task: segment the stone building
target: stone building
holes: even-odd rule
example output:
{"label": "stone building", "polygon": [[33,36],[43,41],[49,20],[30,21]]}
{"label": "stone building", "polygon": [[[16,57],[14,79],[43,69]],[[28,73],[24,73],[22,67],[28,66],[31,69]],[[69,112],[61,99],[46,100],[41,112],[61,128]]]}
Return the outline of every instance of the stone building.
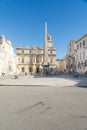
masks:
{"label": "stone building", "polygon": [[76,42],[77,46],[76,60],[76,69],[79,73],[83,73],[87,72],[87,34],[83,36]]}
{"label": "stone building", "polygon": [[[18,62],[17,66],[18,70],[18,74],[22,74],[35,73],[39,73],[39,71],[43,69],[44,57],[44,48],[40,47],[26,47],[18,46],[16,49],[16,53]],[[48,62],[50,65],[50,67],[55,67],[56,61],[56,48],[52,47],[49,47],[48,50]]]}
{"label": "stone building", "polygon": [[68,51],[66,59],[67,63],[67,64],[68,69],[67,67],[68,71],[72,72],[76,71],[76,60],[77,46],[77,42],[76,44],[77,40],[70,40],[69,44],[68,45]]}
{"label": "stone building", "polygon": [[85,35],[80,38],[81,39],[75,40],[71,40],[68,45],[67,60],[68,58],[66,65],[67,63],[68,69],[69,71],[74,72],[72,71],[77,71],[79,73],[85,73],[87,70],[87,34],[85,34]]}
{"label": "stone building", "polygon": [[6,40],[4,36],[0,36],[0,76],[4,73],[6,75],[14,75],[16,72],[16,56],[14,52],[14,48],[12,42],[8,40]]}
{"label": "stone building", "polygon": [[62,59],[57,59],[56,62],[56,67],[59,72],[66,72],[66,61],[65,57]]}

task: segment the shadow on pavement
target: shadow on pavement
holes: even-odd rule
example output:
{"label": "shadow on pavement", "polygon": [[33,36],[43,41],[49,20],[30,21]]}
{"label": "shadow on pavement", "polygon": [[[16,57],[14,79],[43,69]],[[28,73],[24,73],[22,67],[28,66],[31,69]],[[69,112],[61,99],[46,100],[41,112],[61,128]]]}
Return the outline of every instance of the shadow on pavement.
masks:
{"label": "shadow on pavement", "polygon": [[15,84],[17,85],[13,84],[0,84],[0,86],[8,86],[6,87],[10,86],[14,86],[15,88],[15,86],[26,87],[52,87],[49,85],[29,85],[23,84],[25,85]]}
{"label": "shadow on pavement", "polygon": [[[34,78],[59,78],[57,79],[62,78],[63,78],[67,80],[68,79],[72,81],[76,81],[78,83],[74,86],[76,87],[87,88],[87,75],[78,75],[78,77],[76,77],[72,74],[53,74],[55,75],[51,75],[45,76],[47,75],[39,76],[41,75],[36,76],[38,75],[34,76]],[[72,86],[74,85],[70,86],[70,87],[74,87]]]}
{"label": "shadow on pavement", "polygon": [[[27,77],[18,77],[20,78],[17,80],[13,79],[11,80],[15,80],[15,84],[13,81],[11,84],[10,80],[8,83],[7,80],[7,78],[5,82],[5,78],[1,84],[0,85],[1,86],[16,86],[31,87],[48,87],[57,86],[61,85],[59,86],[74,87],[87,88],[87,75],[79,75],[78,77],[74,77],[74,75],[72,74],[53,74],[51,75],[47,75],[49,76],[43,75],[36,75],[32,77],[31,76]],[[32,83],[31,81],[28,85],[28,81],[26,85],[26,82],[22,84],[20,80],[19,81],[19,79],[23,80],[21,79],[28,79],[28,77],[30,82],[32,79],[33,78],[37,79],[34,81],[36,82],[37,80],[37,83],[32,84]],[[44,84],[39,83],[38,85],[39,78],[40,80],[42,77],[42,81],[44,81],[43,78],[47,78],[49,80],[45,80],[49,83],[46,84],[42,83]],[[56,80],[52,81],[55,82],[56,85],[50,85],[50,81],[53,79],[51,78],[55,79],[56,77]],[[71,83],[70,85],[67,83],[67,80],[72,81],[75,81],[76,83],[77,84],[72,84],[72,82]],[[62,82],[61,84],[63,78],[64,79],[66,80],[66,81],[65,81],[67,85],[64,85],[64,82],[62,86]],[[57,79],[59,80],[58,82],[60,83],[56,83]],[[27,81],[29,80],[24,80]]]}
{"label": "shadow on pavement", "polygon": [[78,81],[76,85],[78,87],[83,88],[87,88],[87,75],[78,75],[80,76],[76,78],[79,79],[76,81]]}

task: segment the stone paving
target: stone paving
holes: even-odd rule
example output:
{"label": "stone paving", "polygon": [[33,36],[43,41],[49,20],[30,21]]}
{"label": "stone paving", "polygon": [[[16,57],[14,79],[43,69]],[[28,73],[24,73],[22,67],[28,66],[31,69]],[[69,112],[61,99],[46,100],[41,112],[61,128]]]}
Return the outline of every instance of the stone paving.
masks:
{"label": "stone paving", "polygon": [[[17,78],[19,79],[8,78],[4,79],[0,79],[0,130],[87,130],[87,91],[86,84],[87,86],[86,76],[85,78],[79,77],[80,78],[75,78],[71,76],[66,75],[60,75],[62,76],[52,77],[36,77],[30,76],[26,77],[24,76]],[[85,85],[86,86],[81,86],[81,84]]]}
{"label": "stone paving", "polygon": [[28,85],[26,86],[31,85],[36,85],[37,87],[37,85],[41,86],[39,85],[43,86],[41,85],[56,86],[85,86],[86,88],[87,84],[87,77],[80,77],[76,78],[71,75],[59,75],[57,76],[19,76],[18,80],[17,78],[16,80],[13,75],[13,77],[3,79],[2,77],[0,80],[0,85]]}

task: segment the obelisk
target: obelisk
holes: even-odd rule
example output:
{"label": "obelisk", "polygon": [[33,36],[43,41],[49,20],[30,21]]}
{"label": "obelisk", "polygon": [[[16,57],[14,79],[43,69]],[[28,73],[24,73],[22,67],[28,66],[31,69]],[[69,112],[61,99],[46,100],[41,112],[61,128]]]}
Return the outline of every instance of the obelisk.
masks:
{"label": "obelisk", "polygon": [[47,23],[45,23],[45,30],[44,43],[44,63],[47,64],[48,64],[48,52],[47,39]]}

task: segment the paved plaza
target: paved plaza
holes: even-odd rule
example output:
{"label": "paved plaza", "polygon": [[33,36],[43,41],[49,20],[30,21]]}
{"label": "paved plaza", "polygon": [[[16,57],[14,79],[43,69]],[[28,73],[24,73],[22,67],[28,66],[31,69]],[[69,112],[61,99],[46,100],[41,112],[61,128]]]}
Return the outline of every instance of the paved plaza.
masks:
{"label": "paved plaza", "polygon": [[17,79],[11,78],[0,79],[0,130],[87,130],[87,77],[83,77],[75,78],[71,75],[61,75],[57,76],[51,76],[45,77],[35,76],[22,76]]}

